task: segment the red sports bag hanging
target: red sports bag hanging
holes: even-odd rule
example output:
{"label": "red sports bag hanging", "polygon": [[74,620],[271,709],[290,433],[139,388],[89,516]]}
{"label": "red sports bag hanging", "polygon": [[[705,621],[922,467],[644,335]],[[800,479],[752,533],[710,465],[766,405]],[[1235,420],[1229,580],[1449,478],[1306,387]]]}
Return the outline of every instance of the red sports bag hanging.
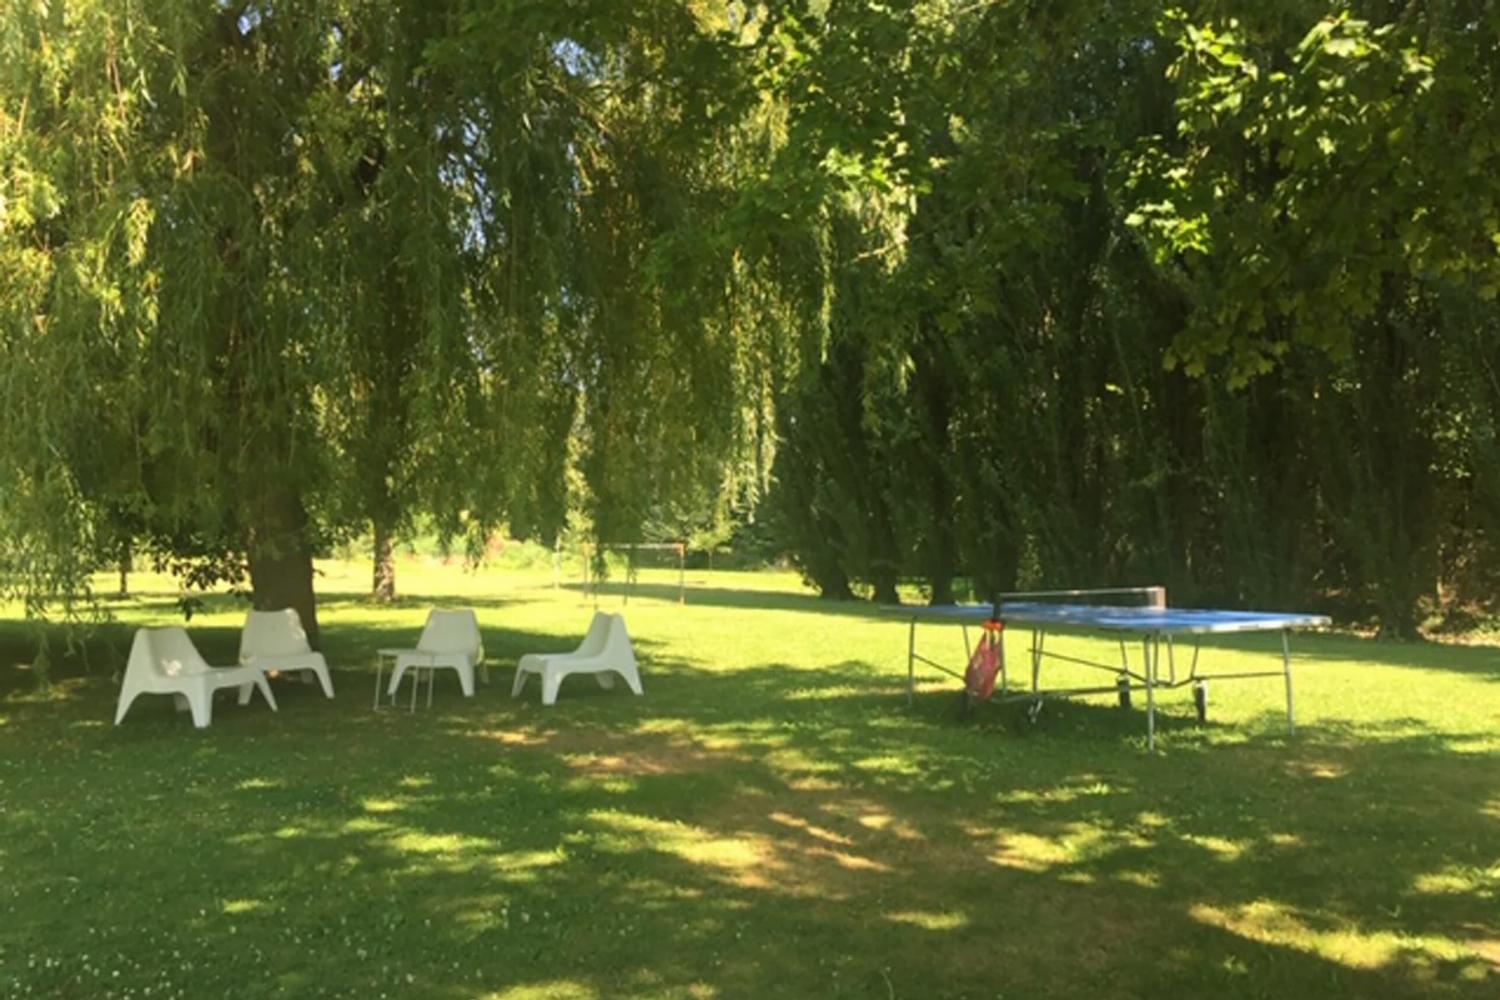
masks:
{"label": "red sports bag hanging", "polygon": [[1004,665],[1004,649],[1002,639],[1004,625],[1002,621],[991,618],[983,624],[983,634],[969,661],[965,678],[967,694],[972,701],[984,701],[990,698],[994,690],[997,678]]}

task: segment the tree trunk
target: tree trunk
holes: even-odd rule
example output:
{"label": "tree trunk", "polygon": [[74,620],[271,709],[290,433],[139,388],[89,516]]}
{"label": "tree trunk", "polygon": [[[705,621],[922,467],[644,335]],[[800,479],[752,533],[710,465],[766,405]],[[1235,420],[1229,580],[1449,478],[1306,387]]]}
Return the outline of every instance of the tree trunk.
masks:
{"label": "tree trunk", "polygon": [[900,605],[900,600],[897,588],[898,575],[895,563],[885,559],[876,561],[872,568],[873,600],[877,603],[885,605]]}
{"label": "tree trunk", "polygon": [[120,543],[118,556],[119,587],[117,596],[121,599],[129,598],[128,579],[132,564],[132,540],[127,536]]}
{"label": "tree trunk", "polygon": [[814,582],[819,590],[819,596],[824,599],[831,600],[849,601],[854,599],[854,595],[847,577],[841,570],[835,567],[824,567],[822,572],[814,575]]}
{"label": "tree trunk", "polygon": [[389,528],[380,518],[373,520],[374,551],[373,560],[373,583],[372,598],[377,603],[392,603],[395,599],[395,571],[392,533]]}
{"label": "tree trunk", "polygon": [[290,607],[297,611],[312,648],[320,649],[320,640],[313,583],[313,565],[312,552],[306,536],[307,514],[296,489],[288,485],[270,486],[266,495],[256,507],[251,527],[248,550],[254,607],[259,610],[277,610]]}
{"label": "tree trunk", "polygon": [[934,606],[946,605],[956,603],[953,585],[954,575],[950,566],[935,568],[931,571],[930,580],[931,591],[930,604]]}

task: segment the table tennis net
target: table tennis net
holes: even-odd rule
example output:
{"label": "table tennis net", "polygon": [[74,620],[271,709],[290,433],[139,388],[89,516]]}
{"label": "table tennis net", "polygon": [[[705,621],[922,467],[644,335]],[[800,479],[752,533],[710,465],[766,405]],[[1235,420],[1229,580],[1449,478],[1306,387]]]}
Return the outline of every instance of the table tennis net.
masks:
{"label": "table tennis net", "polygon": [[1005,592],[998,595],[998,601],[1001,607],[1009,603],[1032,603],[1108,607],[1133,607],[1163,609],[1167,607],[1166,589],[1162,586],[1136,586],[1117,588],[1040,590]]}

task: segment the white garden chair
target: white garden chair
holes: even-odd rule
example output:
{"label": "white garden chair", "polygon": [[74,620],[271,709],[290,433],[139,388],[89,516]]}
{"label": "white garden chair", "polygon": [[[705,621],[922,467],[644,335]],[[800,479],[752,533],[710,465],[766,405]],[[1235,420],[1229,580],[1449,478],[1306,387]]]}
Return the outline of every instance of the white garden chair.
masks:
{"label": "white garden chair", "polygon": [[135,634],[118,701],[115,725],[120,723],[136,697],[142,694],[174,694],[179,707],[190,707],[195,727],[206,728],[211,722],[213,694],[218,690],[232,687],[240,689],[239,704],[249,702],[252,687],[258,687],[273,711],[278,708],[264,674],[254,667],[213,668],[206,663],[182,627],[140,628]]}
{"label": "white garden chair", "polygon": [[314,674],[326,696],[331,699],[334,695],[329,669],[323,655],[311,649],[297,611],[293,608],[271,611],[250,611],[241,634],[239,663],[262,671],[303,672]]}
{"label": "white garden chair", "polygon": [[[474,611],[470,609],[454,610],[432,609],[414,650],[381,650],[382,655],[393,656],[395,663],[388,689],[389,696],[394,699],[404,674],[410,669],[434,671],[437,667],[456,670],[464,697],[473,697],[476,667],[481,668],[484,680],[488,682],[488,669],[484,662],[482,638]],[[421,681],[419,674],[414,682],[413,697],[415,706],[416,685]],[[429,705],[431,698],[431,686],[429,682]]]}
{"label": "white garden chair", "polygon": [[541,676],[543,705],[554,705],[562,680],[571,674],[588,673],[594,674],[599,685],[607,689],[613,686],[614,675],[618,674],[636,695],[643,694],[637,663],[623,617],[618,614],[596,612],[586,635],[575,651],[558,654],[526,654],[519,660],[511,696],[519,697],[529,673]]}

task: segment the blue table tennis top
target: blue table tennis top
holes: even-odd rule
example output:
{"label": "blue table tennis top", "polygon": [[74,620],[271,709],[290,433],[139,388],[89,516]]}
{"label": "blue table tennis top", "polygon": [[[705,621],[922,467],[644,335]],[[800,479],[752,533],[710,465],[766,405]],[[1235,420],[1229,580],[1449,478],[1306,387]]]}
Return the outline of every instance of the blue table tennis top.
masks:
{"label": "blue table tennis top", "polygon": [[[1331,622],[1327,616],[1303,613],[1111,606],[1025,602],[1006,602],[1001,605],[1000,619],[1011,625],[1050,626],[1139,633],[1198,634],[1262,631],[1328,626]],[[956,605],[948,605],[889,609],[893,613],[906,613],[914,620],[980,623],[991,617],[991,605]]]}

